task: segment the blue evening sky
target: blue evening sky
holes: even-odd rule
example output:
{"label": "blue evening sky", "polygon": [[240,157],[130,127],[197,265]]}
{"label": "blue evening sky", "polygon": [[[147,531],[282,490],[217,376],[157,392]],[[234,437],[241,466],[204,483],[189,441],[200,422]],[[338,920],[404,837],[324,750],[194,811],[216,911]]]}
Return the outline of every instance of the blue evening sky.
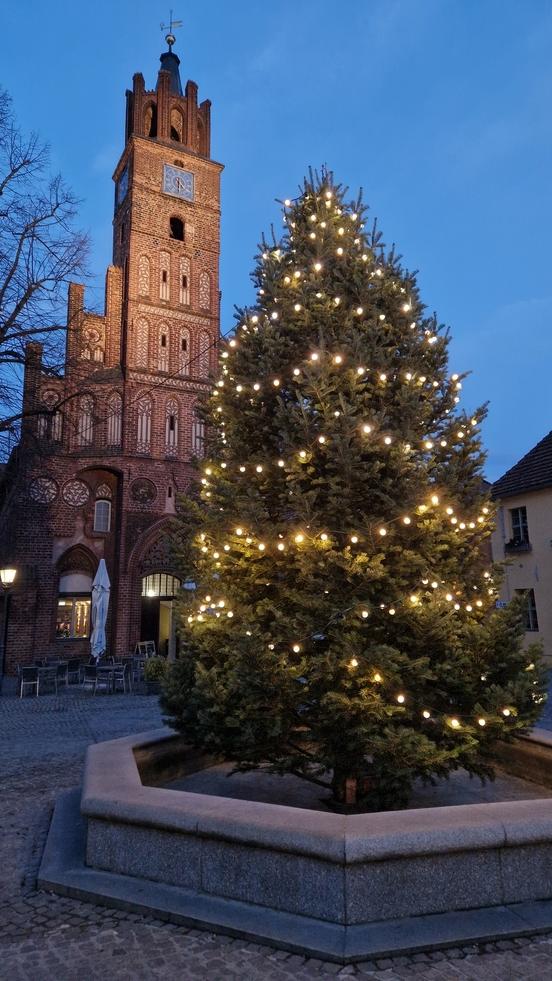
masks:
{"label": "blue evening sky", "polygon": [[[552,428],[551,393],[552,339],[552,258],[549,239],[552,222],[552,0],[285,0],[278,2],[207,0],[192,5],[181,2],[174,15],[184,20],[177,44],[183,82],[189,77],[198,82],[200,99],[212,99],[213,157],[223,162],[222,331],[233,327],[233,306],[252,299],[249,274],[260,233],[281,220],[274,199],[294,195],[307,166],[325,163],[355,192],[360,185],[388,243],[395,242],[407,266],[418,270],[423,299],[453,331],[451,370],[474,372],[464,387],[467,409],[492,401],[484,438],[489,452],[488,477],[495,479]],[[82,223],[92,234],[94,287],[87,295],[90,307],[101,301],[104,270],[110,259],[113,196],[111,174],[123,146],[124,93],[136,71],[142,71],[148,88],[155,84],[159,55],[165,47],[158,23],[168,20],[169,7],[155,0],[96,0],[91,5],[53,0],[26,0],[24,6],[3,4],[0,14],[0,81],[10,91],[22,126],[36,129],[51,144],[53,161],[82,200]]]}

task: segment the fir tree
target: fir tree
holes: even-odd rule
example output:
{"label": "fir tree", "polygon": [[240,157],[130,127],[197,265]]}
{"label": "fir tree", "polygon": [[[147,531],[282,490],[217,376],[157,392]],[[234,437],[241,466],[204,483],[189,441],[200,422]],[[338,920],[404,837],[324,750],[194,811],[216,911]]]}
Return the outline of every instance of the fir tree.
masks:
{"label": "fir tree", "polygon": [[263,243],[254,274],[258,298],[255,308],[240,311],[236,333],[222,352],[222,373],[204,410],[210,436],[205,460],[200,463],[201,495],[182,518],[198,529],[195,545],[198,603],[183,616],[184,650],[169,680],[163,704],[171,722],[195,745],[234,761],[238,769],[265,768],[278,773],[294,773],[332,787],[334,801],[371,809],[405,806],[415,778],[434,780],[461,766],[479,776],[492,775],[491,743],[528,726],[539,716],[545,678],[535,649],[523,650],[522,601],[496,611],[497,585],[487,549],[494,515],[482,475],[481,423],[486,408],[467,414],[459,408],[462,376],[448,373],[448,333],[422,305],[415,276],[403,269],[394,249],[387,253],[375,224],[367,232],[363,202],[346,203],[346,191],[327,173],[310,176],[296,201],[284,203],[285,232],[280,242]]}

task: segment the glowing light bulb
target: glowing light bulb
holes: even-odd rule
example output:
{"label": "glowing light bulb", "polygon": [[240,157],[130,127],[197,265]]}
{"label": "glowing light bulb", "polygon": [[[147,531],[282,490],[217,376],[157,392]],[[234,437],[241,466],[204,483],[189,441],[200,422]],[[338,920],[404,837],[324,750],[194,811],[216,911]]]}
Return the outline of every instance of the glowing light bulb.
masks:
{"label": "glowing light bulb", "polygon": [[228,611],[227,613],[227,617],[230,618],[232,618],[234,615],[232,611]]}
{"label": "glowing light bulb", "polygon": [[382,678],[381,674],[379,672],[375,672],[372,679],[374,683],[381,683],[383,679]]}
{"label": "glowing light bulb", "polygon": [[318,262],[317,262],[315,263],[314,264],[314,270],[318,272],[322,269],[322,263]]}
{"label": "glowing light bulb", "polygon": [[354,656],[350,661],[350,666],[354,668],[356,668],[358,665],[358,661]]}
{"label": "glowing light bulb", "polygon": [[381,382],[385,382],[387,380],[387,376],[385,373],[381,373],[379,376],[379,378]]}
{"label": "glowing light bulb", "polygon": [[343,357],[339,354],[334,356],[333,360],[335,364],[341,364],[343,360]]}
{"label": "glowing light bulb", "polygon": [[423,718],[428,719],[431,717],[431,713],[427,710],[425,710],[422,712]]}
{"label": "glowing light bulb", "polygon": [[409,525],[411,522],[411,518],[407,516],[404,516],[402,520],[405,525]]}
{"label": "glowing light bulb", "polygon": [[259,543],[258,548],[259,551],[264,551],[266,547],[264,543]]}
{"label": "glowing light bulb", "polygon": [[277,464],[279,468],[280,467],[281,468],[285,466],[285,464],[284,460],[279,459]]}
{"label": "glowing light bulb", "polygon": [[385,527],[384,529],[383,527],[379,529],[379,535],[383,537],[387,535],[387,531]]}
{"label": "glowing light bulb", "polygon": [[255,383],[253,386],[253,387],[255,391],[259,391],[260,389],[260,385],[259,383]]}
{"label": "glowing light bulb", "polygon": [[339,305],[341,301],[340,297],[335,297],[334,299],[334,303],[335,305]]}
{"label": "glowing light bulb", "polygon": [[366,369],[364,367],[360,367],[360,365],[357,369],[357,373],[358,375],[362,375],[365,373]]}
{"label": "glowing light bulb", "polygon": [[509,708],[505,708],[502,710],[502,714],[506,717],[508,717],[511,715],[511,711]]}
{"label": "glowing light bulb", "polygon": [[257,465],[256,468],[255,467],[257,473],[261,473],[263,472],[263,468],[262,465]]}
{"label": "glowing light bulb", "polygon": [[285,547],[285,546],[282,542],[278,543],[277,548],[280,551],[284,551]]}
{"label": "glowing light bulb", "polygon": [[354,535],[350,537],[351,543],[355,544],[358,543],[358,536]]}
{"label": "glowing light bulb", "polygon": [[301,650],[301,648],[299,644],[294,644],[292,648],[293,652],[295,653],[299,653]]}
{"label": "glowing light bulb", "polygon": [[299,457],[302,459],[305,459],[307,454],[305,450],[301,450],[299,453]]}
{"label": "glowing light bulb", "polygon": [[322,444],[324,444],[326,441],[326,437],[322,435],[321,434],[318,438],[318,442]]}
{"label": "glowing light bulb", "polygon": [[311,352],[310,359],[312,361],[316,361],[319,359],[319,355],[317,352],[313,352],[312,354]]}
{"label": "glowing light bulb", "polygon": [[427,440],[424,445],[426,449],[432,449],[434,445],[432,441],[431,440]]}
{"label": "glowing light bulb", "polygon": [[362,610],[361,615],[362,618],[365,619],[369,617],[369,611],[367,610]]}
{"label": "glowing light bulb", "polygon": [[304,541],[304,535],[300,533],[296,535],[294,539],[296,543],[300,544],[301,543]]}
{"label": "glowing light bulb", "polygon": [[299,312],[301,309],[301,305],[298,303],[297,302],[294,306],[294,310],[297,312]]}
{"label": "glowing light bulb", "polygon": [[364,424],[362,428],[364,433],[367,434],[371,433],[372,431],[372,427],[368,424]]}
{"label": "glowing light bulb", "polygon": [[379,316],[379,320],[382,321],[386,320],[385,319],[385,314],[380,314]]}
{"label": "glowing light bulb", "polygon": [[416,605],[418,602],[418,596],[414,594],[410,596],[410,602],[412,605]]}
{"label": "glowing light bulb", "polygon": [[404,694],[400,694],[398,695],[397,695],[396,699],[399,704],[404,704],[406,699]]}
{"label": "glowing light bulb", "polygon": [[431,503],[434,505],[438,505],[439,503],[439,499],[438,495],[435,495],[435,494],[431,496]]}
{"label": "glowing light bulb", "polygon": [[364,312],[363,308],[362,306],[358,306],[356,309],[356,311],[357,315],[361,316]]}
{"label": "glowing light bulb", "polygon": [[326,541],[328,540],[328,536],[325,532],[320,535],[320,539],[325,542]]}
{"label": "glowing light bulb", "polygon": [[392,439],[390,436],[386,436],[384,439],[384,443],[387,445],[391,445],[392,441]]}
{"label": "glowing light bulb", "polygon": [[280,384],[280,380],[278,379],[274,379],[273,381],[273,385],[276,387],[278,387]]}
{"label": "glowing light bulb", "polygon": [[241,536],[243,533],[243,529],[242,527],[238,527],[235,529],[235,533],[237,536]]}
{"label": "glowing light bulb", "polygon": [[342,247],[338,247],[336,250],[337,255],[343,255],[344,251]]}
{"label": "glowing light bulb", "polygon": [[431,584],[431,588],[433,589],[437,589],[438,587],[438,582],[436,581],[432,581]]}
{"label": "glowing light bulb", "polygon": [[459,728],[460,727],[460,723],[458,719],[456,718],[451,718],[450,723],[451,727],[455,729]]}

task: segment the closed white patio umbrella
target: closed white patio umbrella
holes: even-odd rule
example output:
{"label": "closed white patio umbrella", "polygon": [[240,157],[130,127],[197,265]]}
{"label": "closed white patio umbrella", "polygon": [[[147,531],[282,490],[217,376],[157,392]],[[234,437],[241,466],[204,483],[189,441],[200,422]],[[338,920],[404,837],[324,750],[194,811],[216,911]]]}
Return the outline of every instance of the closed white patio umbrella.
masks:
{"label": "closed white patio umbrella", "polygon": [[91,654],[97,662],[106,651],[106,637],[105,630],[110,590],[110,582],[104,558],[101,558],[92,586],[91,620],[93,629],[90,640],[91,644]]}

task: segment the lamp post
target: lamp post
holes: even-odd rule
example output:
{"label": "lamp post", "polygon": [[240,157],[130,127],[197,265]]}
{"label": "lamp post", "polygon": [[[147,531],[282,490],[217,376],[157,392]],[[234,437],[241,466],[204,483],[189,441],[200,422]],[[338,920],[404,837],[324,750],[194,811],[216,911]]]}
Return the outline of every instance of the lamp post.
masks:
{"label": "lamp post", "polygon": [[5,567],[0,569],[0,580],[2,587],[3,598],[2,609],[2,617],[0,625],[0,693],[1,693],[4,671],[6,641],[8,617],[9,591],[15,580],[16,576],[16,569],[12,567]]}

